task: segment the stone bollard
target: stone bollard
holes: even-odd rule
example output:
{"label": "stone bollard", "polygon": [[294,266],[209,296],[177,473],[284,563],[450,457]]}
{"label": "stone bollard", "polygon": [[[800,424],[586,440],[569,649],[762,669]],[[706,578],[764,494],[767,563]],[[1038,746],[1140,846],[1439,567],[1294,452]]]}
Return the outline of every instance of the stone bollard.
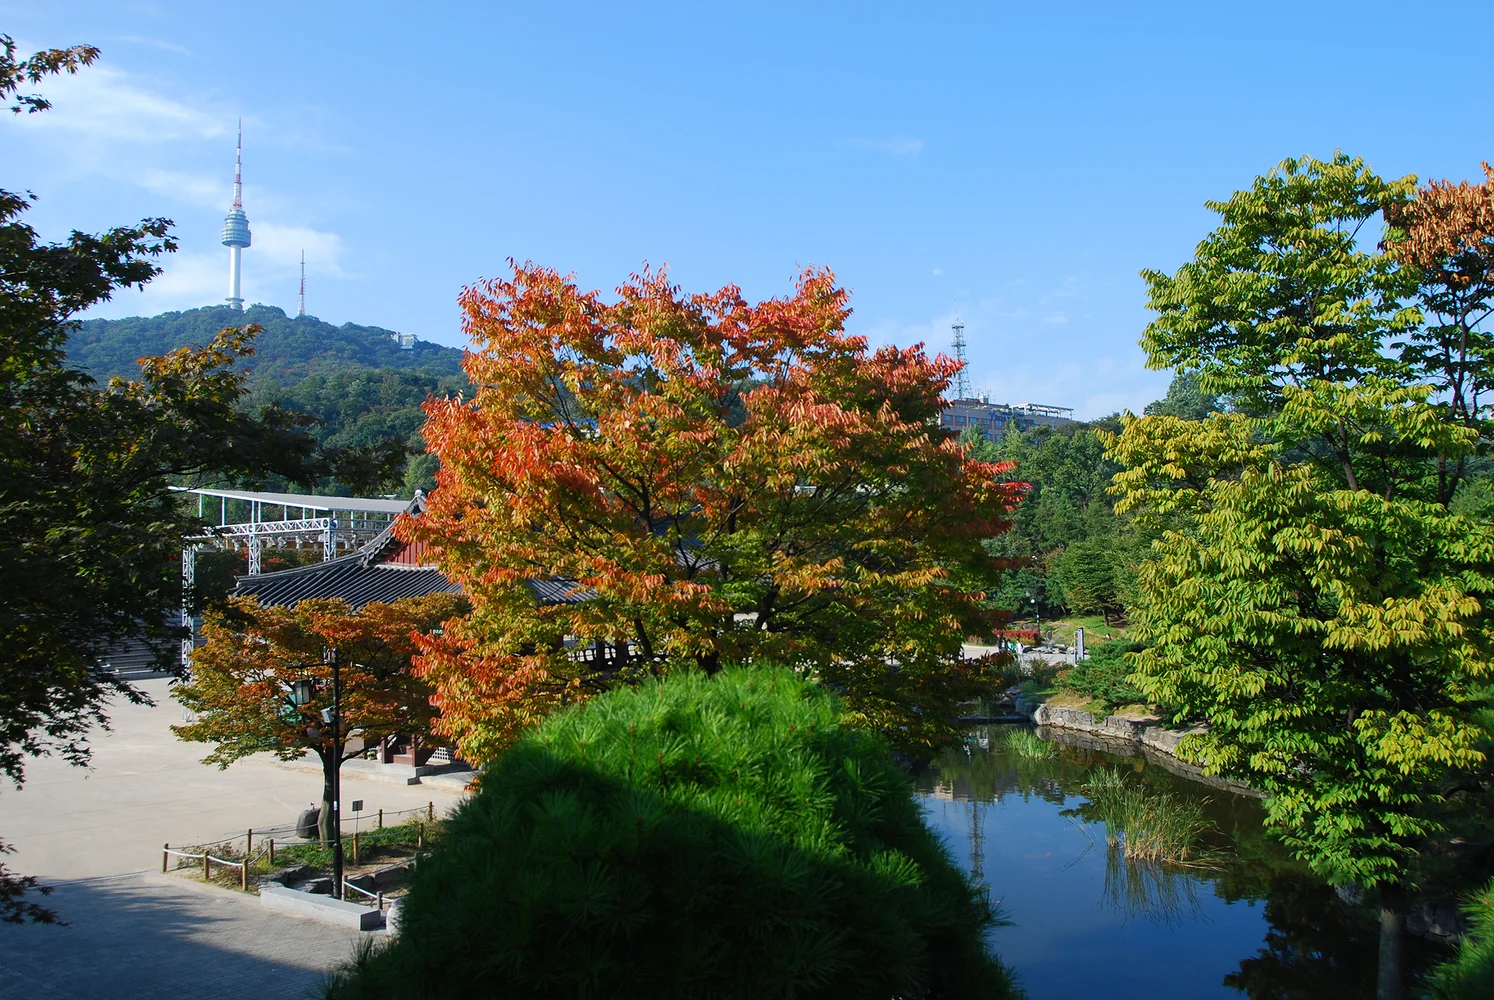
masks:
{"label": "stone bollard", "polygon": [[403,898],[397,898],[390,901],[385,917],[385,926],[388,936],[392,938],[398,936],[402,907]]}

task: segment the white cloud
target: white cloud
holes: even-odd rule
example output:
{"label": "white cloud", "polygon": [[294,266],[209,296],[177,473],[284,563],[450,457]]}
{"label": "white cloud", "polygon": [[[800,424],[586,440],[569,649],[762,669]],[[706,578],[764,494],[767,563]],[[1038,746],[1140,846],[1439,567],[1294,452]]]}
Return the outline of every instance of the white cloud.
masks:
{"label": "white cloud", "polygon": [[222,302],[227,297],[228,281],[228,266],[226,250],[224,254],[179,252],[162,259],[163,273],[147,284],[143,290],[127,289],[117,291],[109,302],[88,310],[87,316],[111,318],[141,315],[153,315],[164,311],[189,309]]}
{"label": "white cloud", "polygon": [[340,264],[345,249],[342,239],[338,234],[316,230],[305,226],[279,224],[271,222],[251,223],[254,244],[246,254],[255,253],[262,256],[262,265],[276,270],[299,269],[302,250],[305,252],[308,271],[340,278],[346,276]]}
{"label": "white cloud", "polygon": [[957,304],[921,322],[907,322],[891,317],[853,327],[875,345],[891,343],[906,347],[921,342],[930,354],[952,354],[952,325],[957,311],[965,325],[969,384],[996,402],[1047,404],[1073,408],[1077,419],[1095,419],[1126,408],[1137,412],[1165,392],[1169,374],[1146,370],[1144,354],[1125,333],[1124,321],[1105,312],[1091,312],[1093,290],[1081,276],[1047,281],[1003,281],[986,295],[960,295]]}
{"label": "white cloud", "polygon": [[192,204],[227,209],[231,201],[231,185],[225,182],[225,176],[213,176],[206,173],[191,173],[178,170],[155,168],[144,168],[128,175],[129,179],[148,190]]}
{"label": "white cloud", "polygon": [[120,41],[151,47],[183,55],[191,55],[191,51],[184,46],[163,39],[134,35],[117,36]]}
{"label": "white cloud", "polygon": [[940,276],[944,273],[942,268],[938,267],[934,267],[931,273],[935,276]]}
{"label": "white cloud", "polygon": [[184,103],[139,86],[130,75],[107,67],[91,66],[87,71],[50,80],[38,88],[53,104],[46,114],[20,116],[18,125],[39,134],[71,133],[69,142],[75,142],[78,133],[95,142],[107,140],[152,144],[227,136],[231,131],[234,119],[230,113]]}
{"label": "white cloud", "polygon": [[854,138],[849,140],[849,144],[854,147],[885,152],[900,156],[917,156],[922,150],[925,142],[921,139],[901,138],[879,139]]}

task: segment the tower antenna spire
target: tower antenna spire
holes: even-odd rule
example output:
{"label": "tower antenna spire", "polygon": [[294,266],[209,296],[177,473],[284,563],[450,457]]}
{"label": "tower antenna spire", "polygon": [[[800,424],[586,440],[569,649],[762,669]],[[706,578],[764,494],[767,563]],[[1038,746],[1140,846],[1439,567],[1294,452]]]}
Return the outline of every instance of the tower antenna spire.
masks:
{"label": "tower antenna spire", "polygon": [[970,398],[970,392],[968,374],[968,364],[964,334],[965,326],[957,315],[952,325],[954,358],[961,366],[955,377],[954,387],[956,400],[965,400]]}
{"label": "tower antenna spire", "polygon": [[305,308],[305,253],[303,248],[301,252],[301,265],[300,286],[298,310],[298,317],[303,317],[306,315]]}
{"label": "tower antenna spire", "polygon": [[235,308],[242,310],[243,300],[241,293],[241,252],[251,245],[251,235],[247,219],[242,206],[242,118],[238,124],[238,134],[232,207],[225,220],[221,243],[230,249],[229,294],[227,302]]}
{"label": "tower antenna spire", "polygon": [[233,203],[232,208],[242,210],[242,119],[240,118],[238,123]]}

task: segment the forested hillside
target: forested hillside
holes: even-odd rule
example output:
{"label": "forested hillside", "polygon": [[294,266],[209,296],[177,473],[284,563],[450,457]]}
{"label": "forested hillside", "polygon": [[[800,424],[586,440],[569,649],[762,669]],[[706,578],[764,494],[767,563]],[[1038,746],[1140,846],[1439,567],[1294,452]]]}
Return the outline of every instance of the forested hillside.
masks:
{"label": "forested hillside", "polygon": [[319,421],[311,430],[321,443],[337,447],[367,445],[389,439],[403,440],[411,453],[401,480],[387,484],[392,489],[430,488],[433,484],[435,460],[426,454],[419,430],[425,419],[420,406],[429,395],[445,396],[468,385],[461,368],[462,350],[417,340],[412,350],[400,349],[387,329],[351,324],[336,326],[313,317],[289,317],[278,307],[255,305],[241,312],[227,306],[215,306],[145,317],[86,321],[68,342],[69,361],[98,380],[137,374],[139,357],[163,354],[182,346],[205,344],[223,327],[255,324],[262,328],[255,341],[255,354],[243,361],[248,378],[247,404],[254,406],[276,403],[289,410],[310,414]]}
{"label": "forested hillside", "polygon": [[267,381],[288,389],[310,376],[339,374],[355,369],[391,368],[434,376],[460,377],[461,350],[417,340],[412,351],[401,349],[391,338],[393,331],[348,323],[338,327],[313,317],[291,317],[275,306],[255,305],[241,312],[225,305],[162,314],[158,316],[86,321],[68,342],[69,361],[99,380],[136,374],[138,357],[163,354],[181,346],[204,344],[222,328],[255,324],[263,328],[256,341],[256,354],[244,362],[253,383]]}

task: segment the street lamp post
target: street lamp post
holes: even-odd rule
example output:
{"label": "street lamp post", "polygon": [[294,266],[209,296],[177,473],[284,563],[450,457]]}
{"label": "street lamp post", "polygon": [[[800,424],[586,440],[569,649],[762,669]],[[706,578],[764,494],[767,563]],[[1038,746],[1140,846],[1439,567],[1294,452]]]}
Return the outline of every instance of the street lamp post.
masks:
{"label": "street lamp post", "polygon": [[344,860],[341,837],[340,816],[340,773],[341,753],[340,680],[337,650],[330,647],[324,654],[324,661],[331,665],[333,702],[330,719],[333,759],[331,824],[333,832],[333,869],[334,897],[340,900],[344,898],[343,881]]}
{"label": "street lamp post", "polygon": [[[332,765],[331,811],[329,825],[332,831],[333,875],[333,897],[343,899],[343,857],[340,822],[340,770],[342,746],[341,736],[340,679],[336,648],[329,648],[324,652],[323,662],[331,667],[333,705],[330,709],[323,709],[320,714],[323,724],[330,726]],[[311,677],[300,677],[287,686],[291,703],[302,709],[314,703],[317,687],[315,679]],[[318,735],[314,726],[309,732],[314,738]]]}

